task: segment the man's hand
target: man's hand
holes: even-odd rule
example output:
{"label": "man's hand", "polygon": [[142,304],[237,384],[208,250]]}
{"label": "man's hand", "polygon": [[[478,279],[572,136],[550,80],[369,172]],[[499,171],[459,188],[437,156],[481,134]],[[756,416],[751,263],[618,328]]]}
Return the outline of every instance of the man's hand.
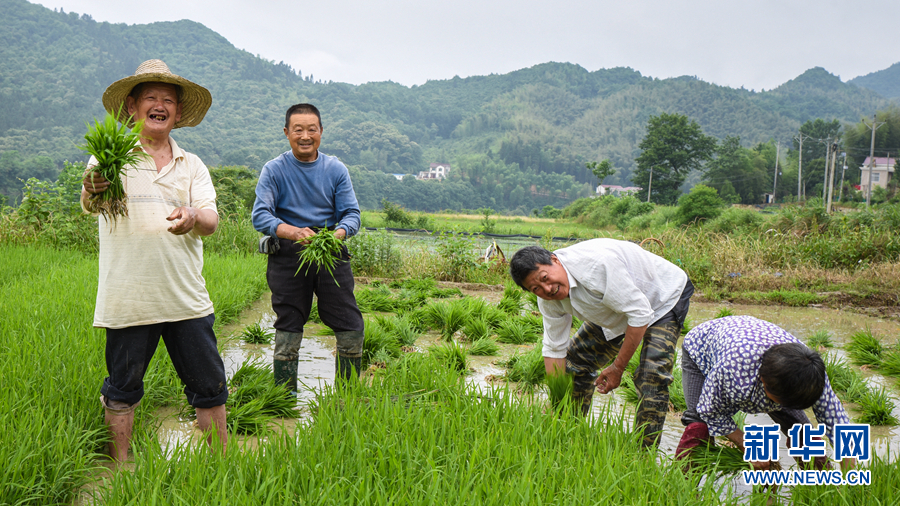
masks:
{"label": "man's hand", "polygon": [[85,191],[91,194],[99,194],[106,190],[110,186],[110,182],[99,174],[98,172],[90,171],[85,171],[82,182]]}
{"label": "man's hand", "polygon": [[171,226],[167,228],[167,231],[175,235],[182,235],[190,232],[196,225],[198,217],[198,210],[194,208],[185,206],[177,208],[165,219],[174,223]]}
{"label": "man's hand", "polygon": [[337,239],[342,240],[346,237],[346,230],[342,228],[337,228],[334,233],[334,235]]}
{"label": "man's hand", "polygon": [[603,394],[606,394],[612,391],[620,385],[622,376],[624,371],[620,369],[614,362],[601,371],[594,383],[598,391]]}

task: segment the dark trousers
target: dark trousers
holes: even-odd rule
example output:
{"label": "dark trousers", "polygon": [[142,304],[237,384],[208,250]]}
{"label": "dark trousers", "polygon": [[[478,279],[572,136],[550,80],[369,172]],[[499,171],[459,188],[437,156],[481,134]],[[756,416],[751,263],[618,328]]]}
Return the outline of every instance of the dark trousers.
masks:
{"label": "dark trousers", "polygon": [[100,392],[110,400],[134,405],[144,396],[143,379],[160,340],[162,338],[178,376],[185,385],[184,392],[189,403],[196,408],[211,408],[224,404],[228,396],[224,363],[218,352],[213,327],[215,316],[211,314],[205,317],[181,321],[138,326],[121,329],[106,329],[106,363],[109,376],[103,382]]}
{"label": "dark trousers", "polygon": [[323,323],[336,332],[364,331],[364,321],[353,294],[354,280],[346,246],[342,246],[342,251],[333,271],[334,277],[323,268],[319,269],[315,266],[306,266],[299,272],[299,253],[304,247],[290,240],[279,239],[280,245],[279,252],[268,257],[267,278],[268,285],[272,293],[272,307],[276,314],[275,329],[295,333],[302,333],[310,314],[314,293],[318,300],[318,311]]}

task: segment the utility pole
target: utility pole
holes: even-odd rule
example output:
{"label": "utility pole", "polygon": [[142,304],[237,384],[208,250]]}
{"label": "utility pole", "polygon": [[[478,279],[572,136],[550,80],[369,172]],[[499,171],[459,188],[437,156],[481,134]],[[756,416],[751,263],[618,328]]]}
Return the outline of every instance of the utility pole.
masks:
{"label": "utility pole", "polygon": [[878,127],[885,124],[883,121],[880,125],[876,122],[877,115],[873,115],[873,122],[871,128],[872,131],[869,162],[868,181],[866,195],[866,208],[868,211],[871,202],[872,182],[872,172],[874,168],[874,155],[875,133]]}
{"label": "utility pole", "polygon": [[648,190],[647,203],[650,203],[650,199],[652,187],[652,182],[653,168],[651,165],[650,174],[648,185]]}
{"label": "utility pole", "polygon": [[846,169],[847,171],[847,155],[846,151],[842,153],[843,159],[842,174],[838,200],[840,202],[842,202],[843,194],[843,185],[845,174]]}
{"label": "utility pole", "polygon": [[826,213],[831,213],[832,209],[833,188],[834,176],[834,171],[837,155],[837,143],[835,142],[831,147],[832,154],[831,163],[830,177],[828,183],[828,196],[826,206]]}
{"label": "utility pole", "polygon": [[773,203],[775,203],[776,197],[777,180],[778,172],[778,164],[780,153],[780,140],[777,144],[776,154],[775,167],[775,171],[773,181]]}
{"label": "utility pole", "polygon": [[797,201],[800,202],[802,198],[801,184],[802,178],[802,159],[803,145],[804,135],[801,131],[798,136],[799,140],[799,152],[798,175],[798,180]]}
{"label": "utility pole", "polygon": [[823,190],[822,199],[825,200],[826,199],[828,175],[828,161],[831,156],[831,139],[827,139],[821,140],[819,140],[825,142],[826,146],[825,168],[825,172],[823,178]]}

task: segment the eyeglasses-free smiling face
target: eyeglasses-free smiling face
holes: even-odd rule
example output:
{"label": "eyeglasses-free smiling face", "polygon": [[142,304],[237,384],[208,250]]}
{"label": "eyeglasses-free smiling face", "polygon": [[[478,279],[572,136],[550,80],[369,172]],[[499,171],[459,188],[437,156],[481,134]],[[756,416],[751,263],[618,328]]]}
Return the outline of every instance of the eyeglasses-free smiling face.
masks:
{"label": "eyeglasses-free smiling face", "polygon": [[533,293],[540,298],[546,300],[561,300],[568,297],[569,289],[568,277],[566,271],[554,254],[551,258],[551,265],[537,264],[537,269],[526,276],[523,282],[525,289]]}
{"label": "eyeglasses-free smiling face", "polygon": [[167,135],[174,127],[175,123],[181,119],[182,106],[178,100],[178,91],[175,85],[164,83],[149,83],[144,85],[136,99],[130,96],[126,98],[126,107],[129,113],[133,115],[136,121],[144,120],[143,133],[145,137],[151,137],[155,135]]}
{"label": "eyeglasses-free smiling face", "polygon": [[290,144],[294,156],[301,162],[312,162],[316,160],[319,146],[321,142],[322,129],[317,116],[311,113],[298,113],[291,115],[289,125],[284,132]]}

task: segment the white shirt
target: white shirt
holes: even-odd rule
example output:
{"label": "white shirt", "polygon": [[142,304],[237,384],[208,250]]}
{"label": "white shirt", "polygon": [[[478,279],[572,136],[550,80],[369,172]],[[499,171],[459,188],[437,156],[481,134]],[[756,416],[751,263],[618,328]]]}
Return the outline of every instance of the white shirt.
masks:
{"label": "white shirt", "polygon": [[543,317],[544,332],[543,343],[543,356],[551,358],[565,358],[571,329],[572,315],[602,327],[608,341],[624,334],[628,326],[637,327],[652,324],[671,310],[679,300],[688,278],[684,271],[670,262],[630,242],[611,239],[593,239],[554,252],[567,274],[569,286],[568,298],[557,301],[538,299],[538,305]]}
{"label": "white shirt", "polygon": [[[181,150],[170,136],[173,159],[157,173],[155,162],[149,157],[128,168],[124,182],[127,198],[128,216],[110,224],[101,216],[99,220],[99,280],[94,319],[94,327],[119,328],[199,318],[214,312],[202,275],[203,261],[202,238],[193,231],[179,236],[166,231],[173,223],[165,220],[177,207],[187,206],[216,211],[215,192],[208,170],[199,157]],[[97,165],[92,156],[88,166]]]}

